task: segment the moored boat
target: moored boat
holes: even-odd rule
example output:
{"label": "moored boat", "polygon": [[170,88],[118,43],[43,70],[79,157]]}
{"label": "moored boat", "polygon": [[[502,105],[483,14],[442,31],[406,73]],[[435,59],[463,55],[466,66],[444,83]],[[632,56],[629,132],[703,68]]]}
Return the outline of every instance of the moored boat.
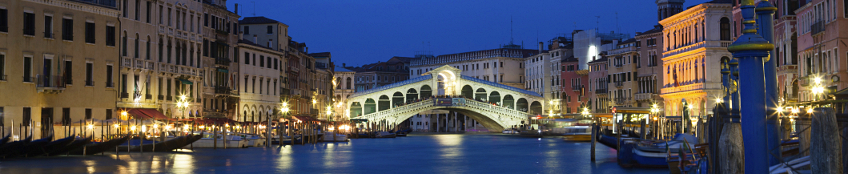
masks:
{"label": "moored boat", "polygon": [[376,138],[396,138],[396,134],[382,131],[380,132],[376,132],[375,137]]}
{"label": "moored boat", "polygon": [[24,146],[21,151],[16,152],[6,156],[7,158],[12,157],[26,157],[30,154],[37,153],[35,152],[41,151],[44,146],[51,142],[52,138],[52,136],[48,136],[48,137],[36,140],[34,140],[30,142],[25,145]]}
{"label": "moored boat", "polygon": [[331,133],[330,135],[327,135],[323,136],[323,142],[347,142],[348,140],[347,135],[341,134],[336,134],[335,138]]}
{"label": "moored boat", "polygon": [[31,142],[32,140],[32,136],[30,136],[22,140],[6,143],[2,145],[0,145],[0,157],[6,158],[24,150],[25,145]]}
{"label": "moored boat", "polygon": [[565,132],[563,135],[563,140],[565,141],[580,142],[584,142],[591,141],[591,127],[589,126],[570,126],[572,127],[567,127],[565,128]]}
{"label": "moored boat", "polygon": [[125,136],[121,138],[116,138],[105,142],[91,143],[87,143],[84,147],[80,148],[77,148],[69,151],[68,154],[73,155],[91,155],[107,151],[115,150],[117,146],[124,143],[128,141],[130,137],[129,136]]}
{"label": "moored boat", "polygon": [[66,146],[60,148],[52,152],[48,152],[47,156],[52,156],[69,154],[68,152],[73,150],[80,149],[85,146],[91,142],[91,138],[84,138],[80,139],[78,138],[73,141],[73,142]]}
{"label": "moored boat", "polygon": [[64,138],[60,139],[50,142],[43,146],[39,149],[35,149],[27,154],[26,156],[29,157],[43,155],[60,150],[65,147],[72,143],[76,140],[76,136],[71,136]]}

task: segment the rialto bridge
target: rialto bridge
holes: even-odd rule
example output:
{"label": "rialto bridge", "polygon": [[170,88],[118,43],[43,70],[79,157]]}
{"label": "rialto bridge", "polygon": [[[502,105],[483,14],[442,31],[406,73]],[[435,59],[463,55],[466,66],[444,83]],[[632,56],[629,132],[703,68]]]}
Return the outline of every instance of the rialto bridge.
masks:
{"label": "rialto bridge", "polygon": [[462,70],[446,65],[428,72],[419,77],[369,90],[354,93],[348,100],[349,112],[352,119],[366,119],[370,121],[383,121],[390,123],[399,124],[410,117],[429,110],[444,110],[453,111],[467,116],[477,121],[491,131],[499,132],[506,128],[521,124],[531,116],[543,113],[544,98],[537,93],[513,87],[462,75]]}

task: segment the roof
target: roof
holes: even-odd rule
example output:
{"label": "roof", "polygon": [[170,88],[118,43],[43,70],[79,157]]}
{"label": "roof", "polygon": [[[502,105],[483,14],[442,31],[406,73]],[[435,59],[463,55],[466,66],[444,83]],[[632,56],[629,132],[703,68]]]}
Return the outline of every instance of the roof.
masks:
{"label": "roof", "polygon": [[576,58],[572,56],[573,57],[566,58],[561,60],[563,61],[560,62],[577,62],[580,60]]}
{"label": "roof", "polygon": [[628,39],[618,43],[618,45],[622,45],[632,43],[636,41],[635,38],[632,38]]}
{"label": "roof", "polygon": [[279,23],[285,25],[287,25],[283,23],[269,18],[267,18],[263,16],[258,16],[260,17],[245,17],[241,20],[239,20],[239,24],[264,24]]}
{"label": "roof", "polygon": [[642,33],[637,35],[638,36],[644,35],[651,34],[659,32],[662,32],[663,30],[663,26],[661,25],[655,25],[654,28],[643,32]]}
{"label": "roof", "polygon": [[535,92],[530,91],[514,87],[501,84],[498,83],[480,79],[468,76],[463,75],[460,77],[464,80],[467,80],[492,86],[505,89],[512,91],[518,92],[520,93],[538,97],[542,97],[541,95]]}
{"label": "roof", "polygon": [[607,61],[607,57],[605,56],[603,56],[599,59],[597,59],[590,62],[588,63],[600,63],[605,62]]}
{"label": "roof", "polygon": [[378,87],[363,91],[357,92],[347,98],[351,98],[369,94],[376,92],[401,86],[418,82],[427,80],[432,79],[432,74],[427,74],[429,75],[422,75],[422,76],[403,81],[390,84],[383,86]]}
{"label": "roof", "polygon": [[242,39],[241,41],[240,39],[238,43],[243,44],[251,45],[254,46],[267,49],[274,51],[278,51],[271,48],[267,47],[263,45],[261,45],[254,43],[253,42],[248,40]]}
{"label": "roof", "polygon": [[309,56],[316,57],[330,57],[331,53],[329,52],[322,52],[318,53],[314,53],[308,54]]}
{"label": "roof", "polygon": [[355,72],[352,70],[348,69],[338,66],[334,66],[334,72]]}

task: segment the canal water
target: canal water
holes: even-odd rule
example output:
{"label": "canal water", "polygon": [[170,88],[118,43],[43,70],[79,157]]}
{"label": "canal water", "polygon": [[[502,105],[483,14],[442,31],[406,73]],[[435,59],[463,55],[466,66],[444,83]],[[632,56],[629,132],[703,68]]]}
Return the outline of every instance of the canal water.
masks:
{"label": "canal water", "polygon": [[6,160],[0,161],[0,173],[248,173],[496,173],[668,173],[668,169],[623,169],[616,164],[615,151],[601,144],[597,145],[596,162],[590,162],[590,143],[565,142],[560,139],[550,138],[546,139],[526,138],[496,134],[453,134],[419,135],[412,134],[407,137],[400,137],[392,139],[354,139],[345,143],[320,143],[316,145],[288,145],[284,147],[263,148],[199,149],[168,153],[126,153],[86,156],[70,156]]}

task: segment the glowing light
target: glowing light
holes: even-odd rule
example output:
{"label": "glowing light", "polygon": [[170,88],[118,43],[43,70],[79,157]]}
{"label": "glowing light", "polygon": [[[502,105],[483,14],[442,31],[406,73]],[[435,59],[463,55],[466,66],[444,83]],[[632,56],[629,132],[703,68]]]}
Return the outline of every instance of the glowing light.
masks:
{"label": "glowing light", "polygon": [[181,95],[180,98],[180,100],[186,100],[187,96],[185,95]]}
{"label": "glowing light", "polygon": [[136,129],[136,126],[131,126],[130,130],[131,129],[133,131],[137,130]]}
{"label": "glowing light", "polygon": [[87,127],[89,129],[93,129],[94,127],[94,125],[92,124],[88,124]]}
{"label": "glowing light", "polygon": [[716,103],[723,103],[723,99],[721,98],[716,97],[718,98],[715,99]]}
{"label": "glowing light", "polygon": [[783,107],[777,107],[776,110],[778,113],[783,113],[784,109],[783,111]]}
{"label": "glowing light", "polygon": [[794,114],[798,114],[799,113],[799,109],[795,108],[794,108],[790,111]]}
{"label": "glowing light", "polygon": [[694,108],[694,106],[690,104],[689,106],[688,104],[688,109],[690,109],[690,110]]}
{"label": "glowing light", "polygon": [[204,129],[206,127],[202,125],[198,127],[201,129]]}
{"label": "glowing light", "polygon": [[114,124],[115,129],[116,128],[119,128],[119,125],[118,124]]}
{"label": "glowing light", "polygon": [[813,108],[808,108],[807,111],[807,113],[813,113],[814,112]]}
{"label": "glowing light", "polygon": [[154,129],[158,128],[158,124],[154,124],[153,127]]}
{"label": "glowing light", "polygon": [[653,119],[655,121],[657,121],[658,117],[654,116]]}
{"label": "glowing light", "polygon": [[141,127],[141,132],[145,132],[146,131],[146,127],[147,126],[143,125]]}
{"label": "glowing light", "polygon": [[815,77],[814,80],[816,84],[820,84],[822,81],[821,77]]}

